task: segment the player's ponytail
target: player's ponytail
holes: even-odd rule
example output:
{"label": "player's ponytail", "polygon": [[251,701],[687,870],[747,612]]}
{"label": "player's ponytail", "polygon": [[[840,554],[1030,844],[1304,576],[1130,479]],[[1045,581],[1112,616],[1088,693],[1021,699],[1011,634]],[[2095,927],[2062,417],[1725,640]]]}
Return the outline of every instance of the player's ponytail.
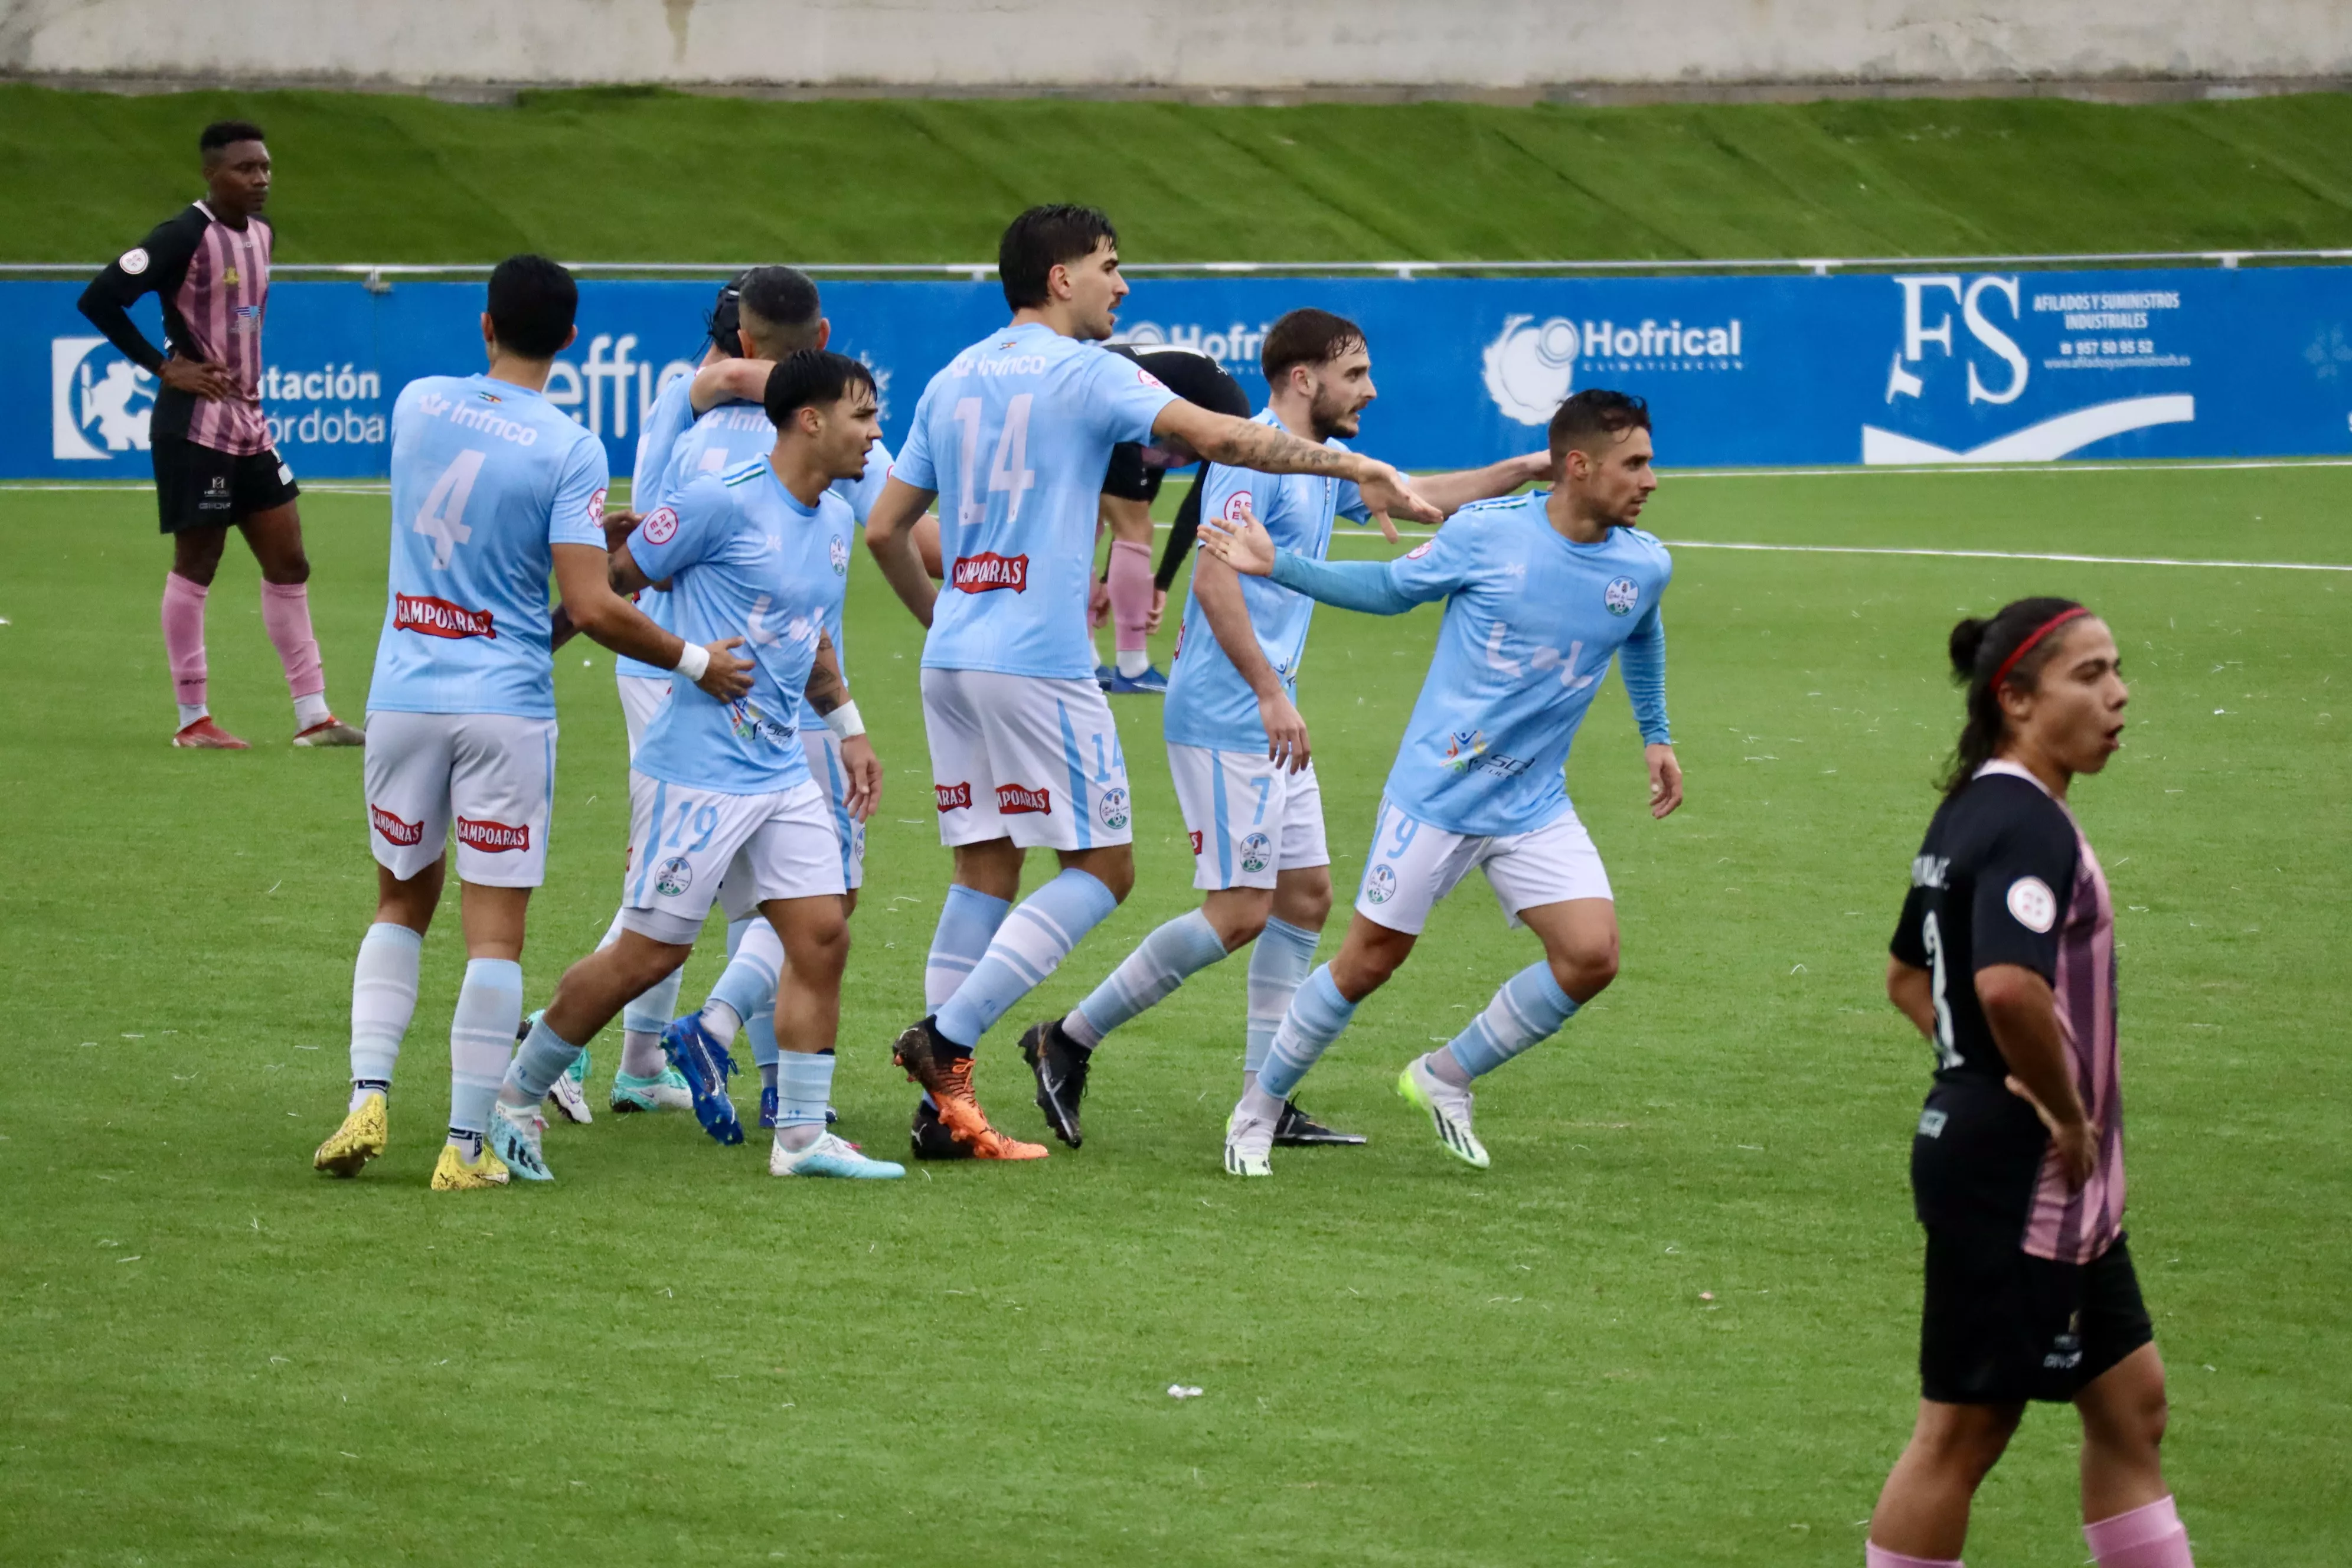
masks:
{"label": "player's ponytail", "polygon": [[2046,596],[2012,601],[1990,618],[1964,618],[1953,627],[1947,646],[1955,680],[1966,688],[1966,721],[1941,786],[1947,796],[1958,794],[1998,751],[2006,721],[1997,693],[2003,685],[2034,688],[2042,668],[2063,639],[2053,635],[2061,625],[2089,613],[2075,601]]}

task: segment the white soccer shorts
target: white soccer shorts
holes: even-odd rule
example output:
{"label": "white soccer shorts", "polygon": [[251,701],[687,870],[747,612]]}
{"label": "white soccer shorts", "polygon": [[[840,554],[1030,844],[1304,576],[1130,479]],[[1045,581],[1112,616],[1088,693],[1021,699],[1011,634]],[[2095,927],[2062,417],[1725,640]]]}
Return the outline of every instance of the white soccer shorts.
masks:
{"label": "white soccer shorts", "polygon": [[416,877],[443,855],[453,827],[457,844],[457,868],[461,880],[488,887],[538,888],[543,883],[557,742],[557,721],[498,714],[448,714],[379,710],[369,714],[362,771],[372,847],[376,861],[403,882]]}
{"label": "white soccer shorts", "polygon": [[942,843],[950,847],[1007,837],[1019,847],[1076,850],[1131,843],[1131,802],[1123,754],[1108,700],[1092,679],[1058,679],[982,671],[928,668],[921,670],[922,700]]}
{"label": "white soccer shorts", "polygon": [[1171,743],[1166,747],[1178,799],[1195,858],[1194,889],[1275,888],[1278,871],[1329,865],[1318,782],[1311,764],[1294,774],[1259,751],[1228,751]]}
{"label": "white soccer shorts", "polygon": [[743,795],[691,788],[631,772],[632,828],[620,922],[625,927],[666,944],[692,945],[724,882],[729,918],[740,919],[766,901],[845,893],[841,849],[824,791],[813,779],[779,792]]}
{"label": "white soccer shorts", "polygon": [[1605,869],[1589,835],[1572,810],[1540,828],[1513,836],[1475,837],[1457,834],[1412,818],[1384,797],[1355,910],[1388,930],[1418,935],[1431,910],[1474,868],[1483,868],[1510,926],[1517,926],[1522,910],[1563,900],[1613,898]]}
{"label": "white soccer shorts", "polygon": [[670,678],[653,679],[615,673],[615,679],[625,726],[629,756],[634,759],[647,727],[669,697],[671,687]]}
{"label": "white soccer shorts", "polygon": [[814,730],[803,729],[799,736],[812,776],[825,792],[841,852],[843,875],[846,888],[854,889],[862,886],[866,825],[851,817],[846,806],[849,779],[842,760],[841,741],[821,722]]}

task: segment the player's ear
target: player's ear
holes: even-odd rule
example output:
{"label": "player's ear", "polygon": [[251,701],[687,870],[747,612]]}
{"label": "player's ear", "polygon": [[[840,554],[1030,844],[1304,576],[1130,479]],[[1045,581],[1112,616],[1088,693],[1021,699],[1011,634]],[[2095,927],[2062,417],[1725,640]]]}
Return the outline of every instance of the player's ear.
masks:
{"label": "player's ear", "polygon": [[831,329],[829,319],[820,317],[818,321],[814,347],[819,351],[824,350],[829,343]]}
{"label": "player's ear", "polygon": [[576,324],[569,330],[563,342],[559,347],[558,353],[572,346],[576,341],[578,334],[578,329]]}

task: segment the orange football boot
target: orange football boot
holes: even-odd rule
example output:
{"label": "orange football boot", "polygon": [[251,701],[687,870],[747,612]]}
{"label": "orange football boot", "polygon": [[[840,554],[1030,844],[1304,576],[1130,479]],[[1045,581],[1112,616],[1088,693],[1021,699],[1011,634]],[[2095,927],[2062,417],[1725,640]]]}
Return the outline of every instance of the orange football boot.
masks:
{"label": "orange football boot", "polygon": [[927,1018],[905,1031],[893,1047],[893,1060],[934,1099],[941,1122],[957,1142],[969,1150],[972,1158],[983,1160],[1026,1161],[1048,1158],[1046,1147],[1013,1139],[995,1130],[978,1103],[972,1086],[973,1058],[942,1051]]}

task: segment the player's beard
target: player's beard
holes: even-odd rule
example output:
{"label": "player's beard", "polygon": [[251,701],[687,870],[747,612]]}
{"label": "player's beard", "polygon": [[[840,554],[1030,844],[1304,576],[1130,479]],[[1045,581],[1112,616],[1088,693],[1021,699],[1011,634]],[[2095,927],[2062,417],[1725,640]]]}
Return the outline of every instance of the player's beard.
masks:
{"label": "player's beard", "polygon": [[1309,416],[1310,426],[1318,441],[1328,441],[1336,437],[1353,437],[1360,428],[1360,406],[1335,406],[1328,410],[1319,405],[1310,407]]}

